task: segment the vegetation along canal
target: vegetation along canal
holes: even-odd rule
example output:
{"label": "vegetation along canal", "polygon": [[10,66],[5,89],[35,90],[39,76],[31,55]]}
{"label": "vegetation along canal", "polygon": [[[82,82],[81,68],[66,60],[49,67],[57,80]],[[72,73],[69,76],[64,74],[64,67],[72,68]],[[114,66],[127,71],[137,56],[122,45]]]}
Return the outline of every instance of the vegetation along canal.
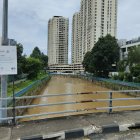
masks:
{"label": "vegetation along canal", "polygon": [[[98,86],[91,82],[86,80],[75,78],[66,77],[58,76],[54,76],[56,77],[52,77],[52,78],[44,90],[41,94],[43,95],[50,94],[72,93],[94,92],[95,91],[109,91],[111,90],[100,86]],[[51,112],[56,112],[68,110],[73,110],[90,108],[103,107],[108,107],[109,102],[95,102],[89,103],[91,102],[87,103],[72,104],[64,105],[60,105],[45,107],[37,107],[28,109],[26,113],[24,115],[26,114],[27,115]],[[109,96],[108,94],[104,93],[100,94],[87,94],[72,96],[64,96],[56,97],[42,98],[36,99],[31,103],[34,104],[44,104],[62,102],[78,101],[85,100],[103,99],[107,99]],[[33,117],[29,119],[25,119],[21,121],[26,121],[31,120],[48,118],[65,116],[72,115],[82,114],[86,113],[88,112],[75,112],[77,113],[70,113],[58,115],[52,115],[37,117]],[[139,100],[129,100],[127,101],[113,101],[113,106],[121,106],[138,105],[140,104]],[[120,93],[113,93],[113,98],[132,98],[132,96]],[[87,113],[97,112],[107,112],[107,110],[92,110]],[[130,110],[129,108],[125,109],[115,109],[112,111]],[[135,110],[137,108],[131,108],[131,110]]]}

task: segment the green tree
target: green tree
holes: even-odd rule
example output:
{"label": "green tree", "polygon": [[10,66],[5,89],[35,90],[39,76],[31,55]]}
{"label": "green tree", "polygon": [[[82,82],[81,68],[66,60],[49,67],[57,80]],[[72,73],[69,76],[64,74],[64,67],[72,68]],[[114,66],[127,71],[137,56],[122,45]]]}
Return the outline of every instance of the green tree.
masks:
{"label": "green tree", "polygon": [[46,68],[48,65],[48,56],[46,55],[42,52],[40,50],[38,47],[35,47],[34,50],[33,50],[31,55],[30,56],[30,57],[35,58],[40,60],[42,64],[42,69]]}
{"label": "green tree", "polygon": [[131,67],[130,71],[134,77],[136,77],[140,76],[140,64],[136,64],[136,65]]}
{"label": "green tree", "polygon": [[128,57],[128,62],[130,66],[131,67],[136,64],[140,64],[140,45],[139,47],[135,47],[129,50]]}
{"label": "green tree", "polygon": [[19,43],[16,45],[17,49],[17,60],[18,72],[18,76],[22,74],[23,72],[23,64],[24,66],[26,59],[26,57],[27,56],[23,55],[23,45],[20,43]]}
{"label": "green tree", "polygon": [[[88,72],[94,72],[97,76],[104,77],[108,77],[109,72],[115,70],[113,67],[114,64],[116,66],[119,60],[119,47],[117,43],[117,41],[114,36],[113,38],[111,35],[107,35],[107,36],[99,38],[98,42],[96,43],[91,52],[91,54],[89,53],[90,54],[86,54],[91,56],[87,60],[88,56],[85,56],[84,60],[83,62],[87,64],[88,64]],[[88,60],[90,62],[87,62]],[[84,62],[85,60],[86,62]]]}
{"label": "green tree", "polygon": [[28,79],[33,79],[37,78],[39,72],[40,72],[42,64],[39,59],[34,58],[30,57],[26,59],[26,63],[24,67],[24,72],[28,74]]}
{"label": "green tree", "polygon": [[84,68],[86,69],[84,70],[89,72],[90,70],[90,62],[91,56],[91,52],[87,52],[85,55],[84,59],[82,63]]}
{"label": "green tree", "polygon": [[43,53],[41,53],[41,60],[43,67],[43,68],[47,68],[48,66],[48,56]]}
{"label": "green tree", "polygon": [[41,59],[41,52],[39,48],[37,47],[36,46],[33,50],[31,55],[29,56],[31,57],[39,59]]}
{"label": "green tree", "polygon": [[128,63],[127,60],[123,60],[119,61],[117,65],[119,73],[120,72],[124,72],[126,70],[127,64]]}
{"label": "green tree", "polygon": [[23,49],[23,45],[19,43],[16,45],[17,49],[17,58],[19,62],[22,58]]}

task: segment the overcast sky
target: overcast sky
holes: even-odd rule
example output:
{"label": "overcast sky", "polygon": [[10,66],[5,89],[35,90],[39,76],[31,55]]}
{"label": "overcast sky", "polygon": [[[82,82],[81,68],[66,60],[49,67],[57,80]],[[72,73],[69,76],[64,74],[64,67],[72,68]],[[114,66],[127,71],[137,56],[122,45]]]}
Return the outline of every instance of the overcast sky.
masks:
{"label": "overcast sky", "polygon": [[[46,55],[47,51],[47,27],[49,18],[52,18],[53,15],[68,17],[70,20],[70,33],[69,38],[70,36],[69,43],[69,52],[70,52],[71,46],[71,29],[72,17],[74,13],[75,12],[79,11],[80,7],[80,1],[82,0],[9,0],[9,38],[12,38],[16,40],[24,45],[24,52],[28,55],[30,54],[35,46],[38,46],[42,52],[43,51]],[[118,36],[117,34],[118,39],[129,39],[134,38],[140,36],[140,0],[118,0]],[[0,0],[0,35],[1,37],[2,17],[2,6],[3,0]],[[69,54],[69,61],[70,59],[70,53]]]}

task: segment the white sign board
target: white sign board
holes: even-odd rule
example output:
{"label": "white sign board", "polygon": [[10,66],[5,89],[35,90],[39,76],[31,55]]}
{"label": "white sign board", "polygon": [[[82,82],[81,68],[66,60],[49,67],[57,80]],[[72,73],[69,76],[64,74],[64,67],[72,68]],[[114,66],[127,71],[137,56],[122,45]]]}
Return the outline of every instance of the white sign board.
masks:
{"label": "white sign board", "polygon": [[17,74],[17,51],[16,46],[0,46],[0,75],[12,75]]}

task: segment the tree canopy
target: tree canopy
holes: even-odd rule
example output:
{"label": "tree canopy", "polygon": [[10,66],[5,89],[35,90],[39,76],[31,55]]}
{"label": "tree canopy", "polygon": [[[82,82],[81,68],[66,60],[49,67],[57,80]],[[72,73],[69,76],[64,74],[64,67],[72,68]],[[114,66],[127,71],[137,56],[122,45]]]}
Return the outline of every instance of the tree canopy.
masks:
{"label": "tree canopy", "polygon": [[34,58],[41,59],[41,52],[39,48],[37,47],[35,47],[32,52],[30,56],[30,57]]}
{"label": "tree canopy", "polygon": [[130,67],[134,64],[140,64],[140,45],[139,47],[135,47],[129,50],[128,57],[128,62],[130,66]]}
{"label": "tree canopy", "polygon": [[17,49],[17,57],[18,71],[18,75],[21,75],[23,72],[23,65],[25,65],[25,61],[26,59],[24,54],[23,56],[23,45],[19,43],[16,45]]}
{"label": "tree canopy", "polygon": [[42,64],[42,68],[46,68],[48,65],[48,56],[46,55],[42,52],[40,50],[38,47],[35,47],[32,52],[30,56],[30,57],[35,58],[40,60]]}
{"label": "tree canopy", "polygon": [[87,53],[84,58],[83,65],[88,72],[96,74],[97,76],[104,77],[108,77],[108,75],[110,71],[114,71],[116,69],[112,66],[116,66],[118,61],[119,61],[119,47],[117,43],[117,41],[114,36],[113,38],[111,35],[107,35],[107,36],[99,38],[98,42],[95,45],[92,50],[92,51]]}
{"label": "tree canopy", "polygon": [[35,58],[30,57],[26,59],[26,65],[24,67],[24,72],[28,74],[28,79],[32,79],[37,78],[39,71],[40,73],[42,62],[41,64],[40,60]]}
{"label": "tree canopy", "polygon": [[21,75],[24,74],[28,74],[28,79],[38,78],[37,77],[38,73],[43,70],[47,68],[46,67],[48,66],[48,56],[44,54],[44,53],[40,51],[38,47],[35,47],[32,52],[30,56],[30,57],[27,58],[24,54],[23,56],[23,49],[24,49],[22,44],[20,43],[19,43],[15,46],[17,46],[17,54],[18,70],[18,75],[14,78],[18,78],[17,79],[23,76]]}

